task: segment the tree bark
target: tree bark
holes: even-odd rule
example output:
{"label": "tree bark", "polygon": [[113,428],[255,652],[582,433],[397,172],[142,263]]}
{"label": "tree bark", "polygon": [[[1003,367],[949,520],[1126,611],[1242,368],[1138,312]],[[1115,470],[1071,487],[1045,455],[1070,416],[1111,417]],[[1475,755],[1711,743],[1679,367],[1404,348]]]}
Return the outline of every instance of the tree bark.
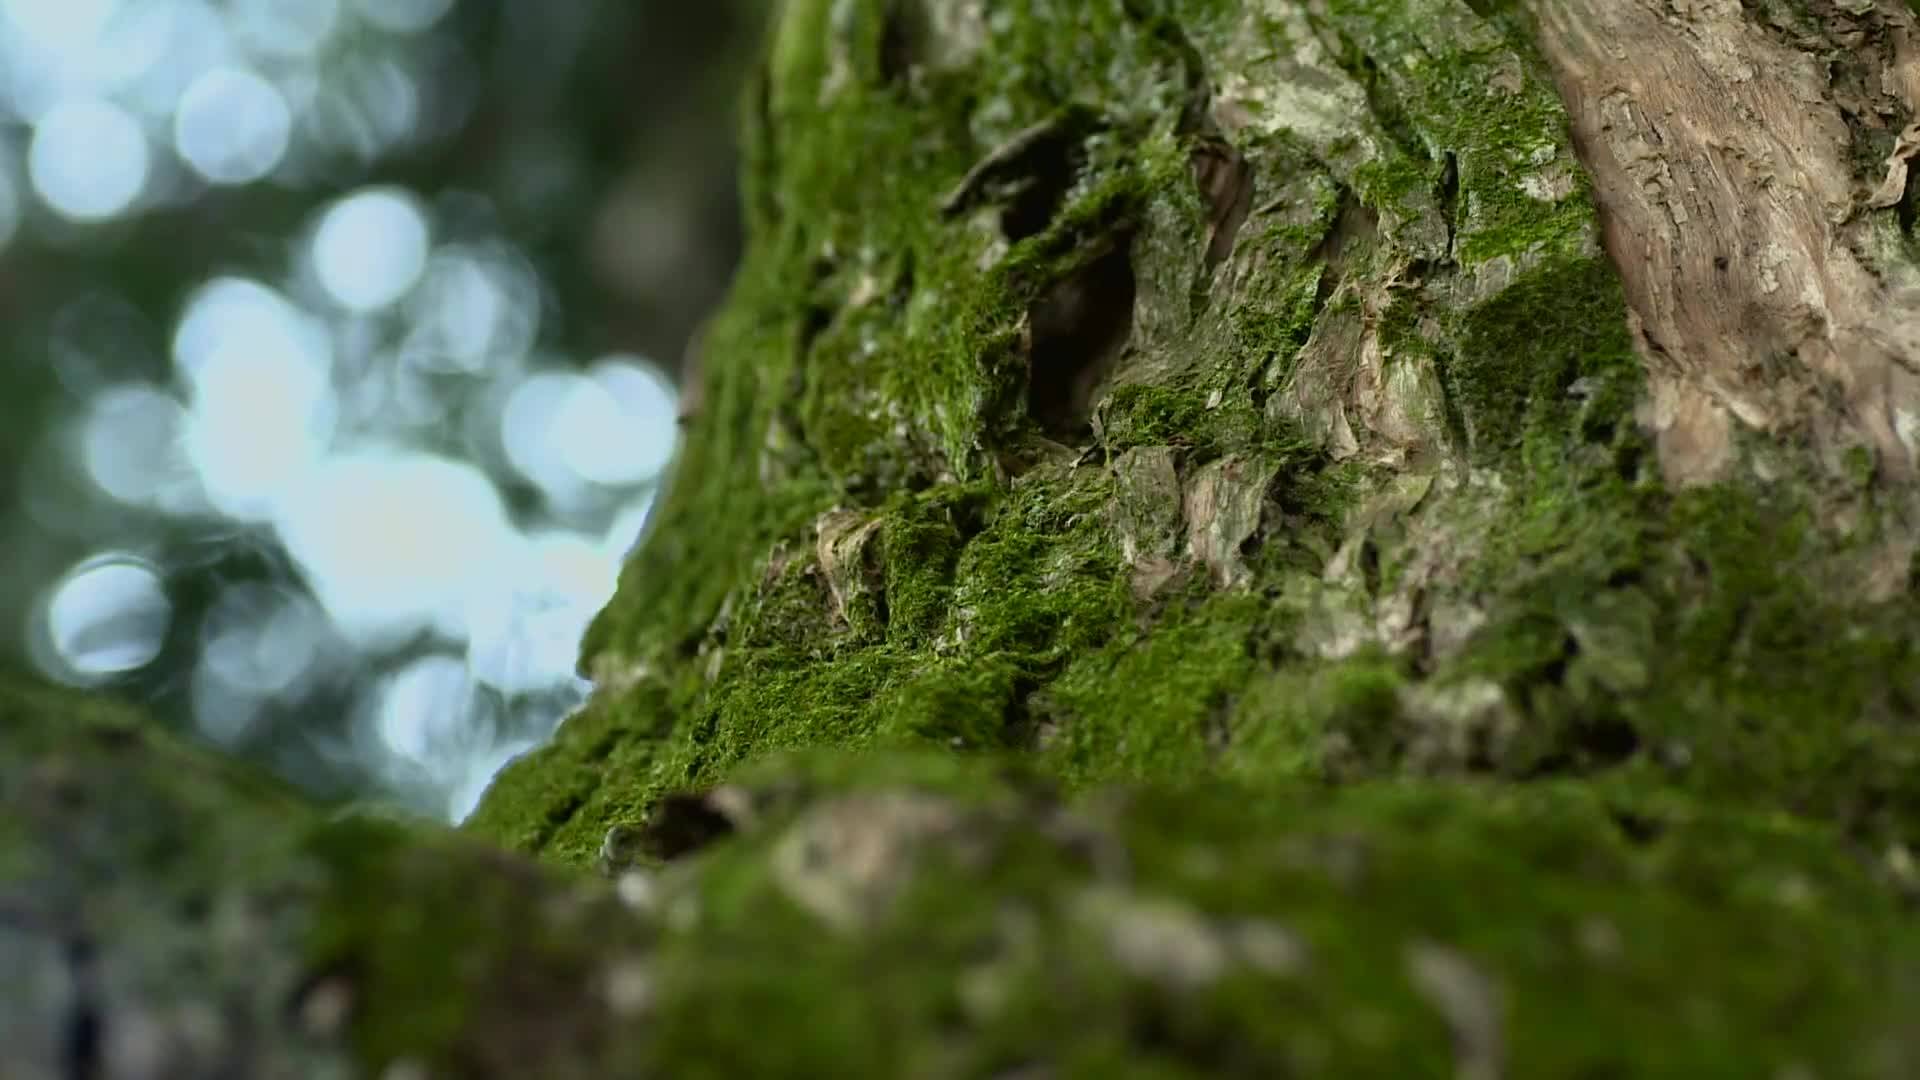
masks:
{"label": "tree bark", "polygon": [[[584,647],[595,700],[494,785],[469,831],[562,868],[598,867],[629,903],[420,832],[272,811],[256,831],[293,839],[302,882],[279,938],[215,958],[302,956],[284,972],[350,1069],[410,1060],[449,1076],[647,1070],[678,1076],[1511,1075],[1908,1076],[1920,1070],[1920,936],[1912,919],[1920,822],[1920,675],[1913,582],[1920,292],[1906,162],[1920,145],[1915,13],[1893,0],[1003,0],[786,0],[746,107],[747,260],[704,339],[684,452],[649,533]],[[137,951],[150,934],[88,927],[88,964],[215,984]],[[157,804],[249,808],[224,783],[158,787]],[[28,748],[57,773],[83,736],[53,733]],[[187,914],[161,906],[136,925],[178,935]],[[59,829],[113,820],[82,804]],[[258,888],[210,863],[222,890]],[[131,875],[129,904],[160,887]]]}

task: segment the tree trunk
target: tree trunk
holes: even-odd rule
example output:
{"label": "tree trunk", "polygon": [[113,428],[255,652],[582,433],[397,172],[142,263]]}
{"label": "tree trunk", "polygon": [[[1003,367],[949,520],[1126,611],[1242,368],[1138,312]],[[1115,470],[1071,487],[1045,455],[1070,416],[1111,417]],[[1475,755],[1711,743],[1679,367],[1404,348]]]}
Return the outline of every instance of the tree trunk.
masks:
{"label": "tree trunk", "polygon": [[[302,1006],[257,1023],[337,1017],[344,1063],[420,1062],[449,1076],[645,1070],[680,1076],[1520,1075],[1910,1076],[1920,1072],[1920,870],[1920,671],[1913,590],[1920,392],[1920,287],[1906,161],[1920,149],[1920,28],[1896,0],[786,0],[746,110],[748,253],[730,300],[704,333],[684,452],[652,528],[584,650],[596,699],[495,784],[469,831],[563,867],[600,867],[635,911],[428,835],[277,810],[258,827],[307,878],[208,863],[219,828],[182,840],[225,897],[292,890],[279,929],[176,982],[210,988],[245,954]],[[87,941],[80,973],[173,971],[145,942],[181,934],[190,912],[168,908],[32,941]],[[157,802],[224,817],[227,794],[154,782]],[[91,835],[118,819],[84,801],[51,835]],[[46,735],[42,771],[82,751]]]}

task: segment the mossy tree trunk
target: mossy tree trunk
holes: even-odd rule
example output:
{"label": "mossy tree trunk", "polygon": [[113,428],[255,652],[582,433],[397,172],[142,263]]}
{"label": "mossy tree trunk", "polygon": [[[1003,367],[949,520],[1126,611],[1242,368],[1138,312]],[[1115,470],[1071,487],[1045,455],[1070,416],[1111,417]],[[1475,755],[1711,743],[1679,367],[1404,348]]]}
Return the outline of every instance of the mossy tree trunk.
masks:
{"label": "mossy tree trunk", "polygon": [[685,451],[650,533],[585,648],[596,699],[494,786],[469,831],[553,863],[611,874],[630,914],[437,840],[384,831],[372,858],[346,824],[298,825],[313,885],[293,940],[320,940],[299,1015],[339,1016],[360,1063],[410,1059],[447,1071],[656,1068],[672,1076],[1626,1075],[1905,1076],[1920,1071],[1920,938],[1913,921],[1920,819],[1920,613],[1911,590],[1920,398],[1920,288],[1906,176],[1920,76],[1914,12],[1893,0],[786,0],[748,105],[747,262],[701,345]]}

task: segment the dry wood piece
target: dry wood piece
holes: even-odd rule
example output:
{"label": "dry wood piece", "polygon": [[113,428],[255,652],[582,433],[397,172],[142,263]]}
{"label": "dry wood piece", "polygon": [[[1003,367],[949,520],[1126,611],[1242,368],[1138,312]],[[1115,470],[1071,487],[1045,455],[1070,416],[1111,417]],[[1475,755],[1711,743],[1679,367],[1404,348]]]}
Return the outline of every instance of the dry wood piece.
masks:
{"label": "dry wood piece", "polygon": [[1867,198],[1865,206],[1871,209],[1884,209],[1895,205],[1904,197],[1908,181],[1910,159],[1920,152],[1920,124],[1911,124],[1902,132],[1887,160],[1887,174],[1880,187]]}

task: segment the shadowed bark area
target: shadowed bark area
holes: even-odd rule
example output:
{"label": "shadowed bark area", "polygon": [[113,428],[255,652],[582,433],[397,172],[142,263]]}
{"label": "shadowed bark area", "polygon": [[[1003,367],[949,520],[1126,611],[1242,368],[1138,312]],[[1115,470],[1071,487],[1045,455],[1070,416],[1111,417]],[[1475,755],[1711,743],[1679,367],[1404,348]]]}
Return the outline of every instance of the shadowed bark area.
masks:
{"label": "shadowed bark area", "polygon": [[[330,946],[302,970],[354,994],[339,1029],[358,1067],[408,1060],[451,1075],[514,1075],[506,1060],[686,1076],[1908,1075],[1920,1069],[1914,843],[1920,839],[1920,666],[1912,592],[1911,201],[1904,190],[1913,12],[1895,3],[1466,3],[1459,0],[787,0],[746,107],[748,258],[703,339],[698,403],[672,484],[582,658],[600,690],[553,742],[505,771],[468,830],[550,864],[539,872],[506,857],[415,861],[449,842],[394,829],[367,863],[357,842],[321,845],[368,885],[316,898],[294,939]],[[464,946],[499,965],[444,960]]]}

